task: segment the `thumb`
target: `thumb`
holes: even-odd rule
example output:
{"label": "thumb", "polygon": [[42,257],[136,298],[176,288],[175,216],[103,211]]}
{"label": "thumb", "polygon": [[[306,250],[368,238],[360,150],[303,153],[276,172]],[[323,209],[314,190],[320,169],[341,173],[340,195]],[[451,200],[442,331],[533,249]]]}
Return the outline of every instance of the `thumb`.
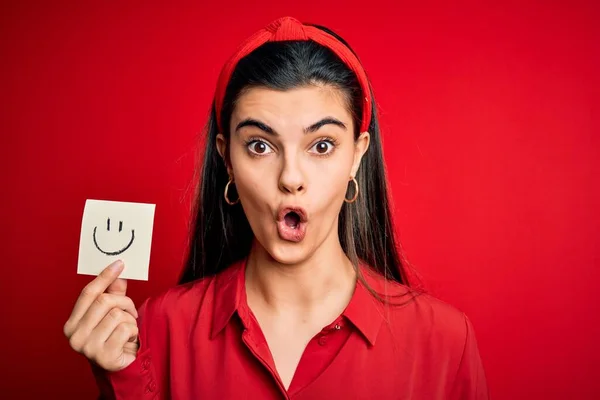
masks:
{"label": "thumb", "polygon": [[106,292],[110,294],[113,294],[125,296],[126,295],[127,285],[127,280],[122,278],[117,278],[107,287]]}

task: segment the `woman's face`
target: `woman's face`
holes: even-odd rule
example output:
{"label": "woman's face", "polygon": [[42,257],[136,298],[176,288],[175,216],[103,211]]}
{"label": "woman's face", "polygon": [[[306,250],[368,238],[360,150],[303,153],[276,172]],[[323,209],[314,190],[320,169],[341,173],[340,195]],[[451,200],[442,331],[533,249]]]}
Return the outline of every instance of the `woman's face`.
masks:
{"label": "woman's face", "polygon": [[[229,146],[230,163],[228,169],[238,192],[241,204],[257,240],[276,261],[286,264],[299,263],[309,258],[323,245],[337,246],[338,240],[337,234],[338,216],[346,194],[349,180],[356,175],[361,159],[369,145],[369,134],[365,131],[355,142],[353,121],[346,100],[338,89],[322,85],[315,85],[286,91],[277,91],[258,87],[247,90],[239,97],[233,112],[230,125],[231,136]],[[217,135],[217,148],[222,157],[226,154],[226,141],[223,135]]]}

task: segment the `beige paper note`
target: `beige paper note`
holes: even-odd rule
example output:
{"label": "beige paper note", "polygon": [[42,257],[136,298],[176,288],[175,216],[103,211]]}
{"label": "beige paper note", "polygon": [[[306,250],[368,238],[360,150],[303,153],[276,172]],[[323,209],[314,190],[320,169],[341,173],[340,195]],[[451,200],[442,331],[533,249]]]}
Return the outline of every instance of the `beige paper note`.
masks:
{"label": "beige paper note", "polygon": [[87,275],[97,275],[109,264],[119,259],[123,260],[125,267],[120,277],[125,279],[148,280],[148,275],[154,216],[155,204],[108,201],[88,199],[85,205],[82,222],[77,273]]}

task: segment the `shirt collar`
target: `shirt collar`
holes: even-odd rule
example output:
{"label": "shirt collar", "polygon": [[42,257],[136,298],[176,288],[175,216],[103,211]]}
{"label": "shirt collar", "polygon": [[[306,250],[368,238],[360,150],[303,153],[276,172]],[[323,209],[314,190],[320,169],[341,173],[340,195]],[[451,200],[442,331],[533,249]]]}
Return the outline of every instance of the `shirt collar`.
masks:
{"label": "shirt collar", "polygon": [[245,268],[246,260],[244,259],[234,263],[221,272],[215,277],[214,304],[213,316],[211,334],[211,340],[223,330],[239,307],[242,302],[242,296],[245,303]]}
{"label": "shirt collar", "polygon": [[[214,305],[211,334],[211,339],[217,336],[226,326],[236,311],[244,318],[248,312],[245,287],[245,275],[246,259],[234,263],[215,277]],[[359,278],[352,297],[342,315],[347,318],[368,342],[372,346],[374,345],[383,320],[383,307],[380,301],[371,294],[363,282]],[[378,285],[383,278],[377,275],[366,266],[361,264],[360,268],[362,276],[369,286],[379,292]]]}
{"label": "shirt collar", "polygon": [[[353,295],[343,314],[360,332],[372,347],[374,345],[383,320],[383,305],[379,300],[374,297],[362,281],[358,278]],[[376,284],[378,280],[376,274],[372,271],[364,264],[360,264],[360,272],[366,283],[374,290],[379,292]]]}

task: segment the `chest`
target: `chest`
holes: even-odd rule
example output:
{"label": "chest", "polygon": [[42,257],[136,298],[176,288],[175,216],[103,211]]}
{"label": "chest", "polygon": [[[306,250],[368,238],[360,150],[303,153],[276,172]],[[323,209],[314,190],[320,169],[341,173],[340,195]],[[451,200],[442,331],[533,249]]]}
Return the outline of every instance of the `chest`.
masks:
{"label": "chest", "polygon": [[[438,357],[432,358],[433,353],[417,351],[417,343],[397,344],[399,337],[390,337],[384,332],[380,335],[376,346],[370,347],[363,337],[350,324],[342,325],[339,329],[329,329],[311,336],[307,333],[300,335],[290,333],[287,337],[265,331],[247,330],[240,326],[230,325],[215,338],[203,340],[205,336],[197,332],[180,337],[176,343],[185,343],[189,337],[196,338],[190,345],[178,347],[171,355],[168,370],[170,397],[174,399],[205,398],[234,399],[297,400],[342,398],[347,399],[444,399],[447,374],[453,375],[456,370]],[[156,370],[157,377],[167,371]]]}
{"label": "chest", "polygon": [[315,334],[307,331],[285,332],[274,330],[265,330],[263,332],[274,365],[284,388],[288,390],[295,372],[309,343]]}
{"label": "chest", "polygon": [[246,338],[253,338],[245,342],[255,353],[266,368],[270,370],[281,390],[289,395],[302,390],[318,378],[332,362],[343,347],[350,333],[349,329],[342,329],[344,319],[340,315],[335,322],[324,327],[320,321],[314,324],[296,324],[292,321],[283,322],[262,317],[260,325],[254,314]]}

